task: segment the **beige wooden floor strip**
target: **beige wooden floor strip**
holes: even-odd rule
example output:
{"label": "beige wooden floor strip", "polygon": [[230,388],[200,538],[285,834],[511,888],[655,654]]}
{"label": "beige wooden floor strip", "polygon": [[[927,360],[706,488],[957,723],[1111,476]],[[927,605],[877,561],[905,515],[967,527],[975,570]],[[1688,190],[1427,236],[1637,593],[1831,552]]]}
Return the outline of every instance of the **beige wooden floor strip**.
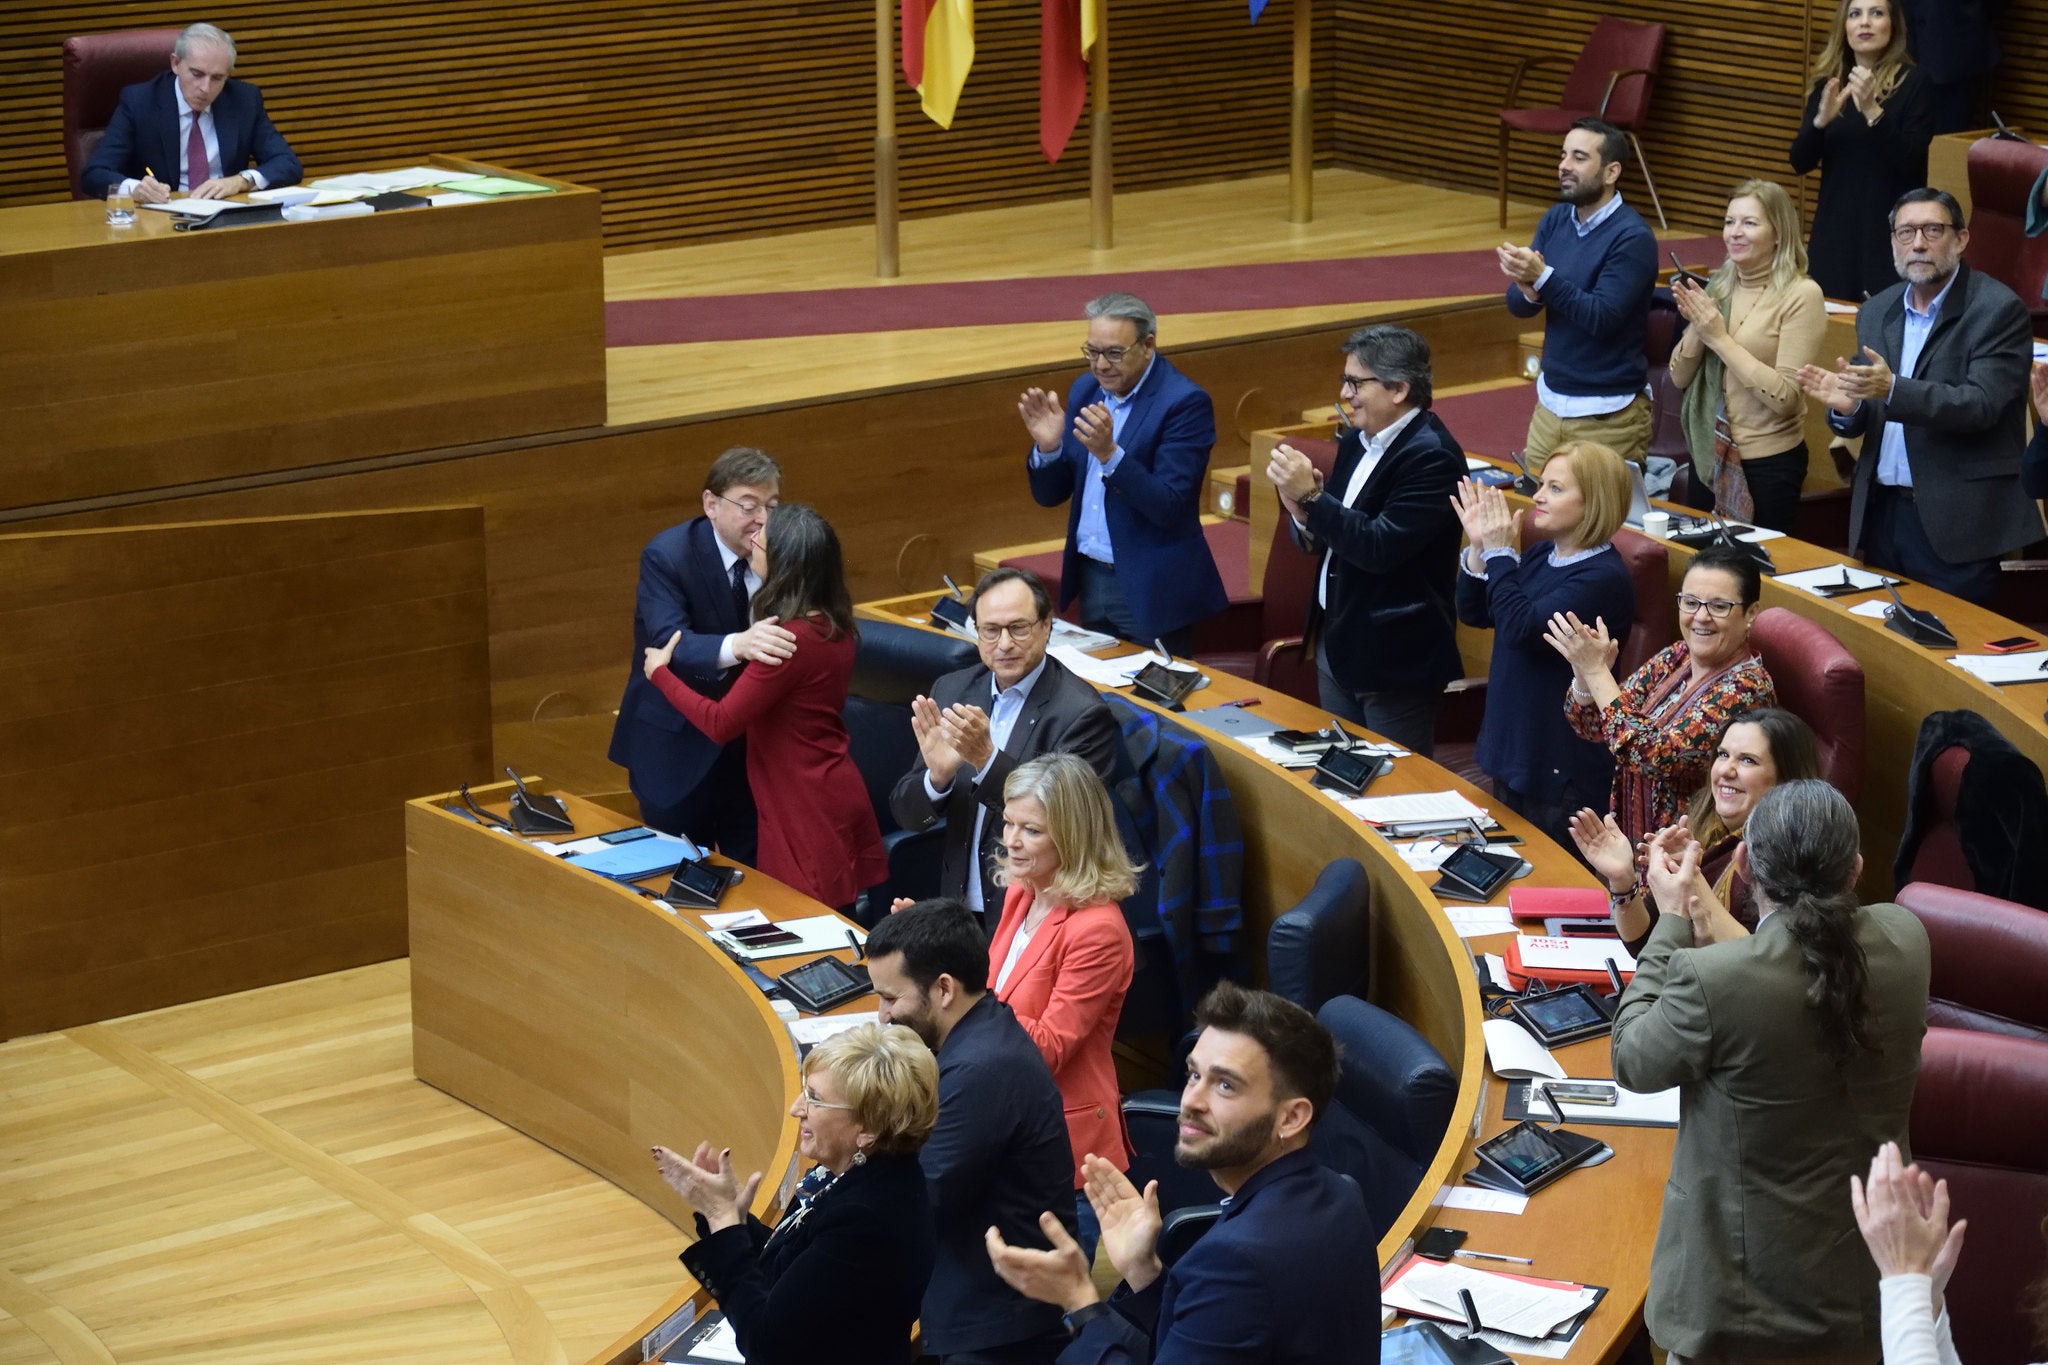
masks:
{"label": "beige wooden floor strip", "polygon": [[380,1184],[103,1026],[91,1025],[66,1031],[66,1037],[182,1104],[405,1235],[449,1267],[466,1282],[496,1322],[517,1365],[568,1365],[568,1356],[548,1320],[530,1294],[490,1255],[439,1217],[416,1208]]}
{"label": "beige wooden floor strip", "polygon": [[0,1267],[0,1309],[33,1332],[49,1349],[59,1365],[114,1365],[115,1358],[95,1334],[70,1311],[50,1300],[25,1281]]}

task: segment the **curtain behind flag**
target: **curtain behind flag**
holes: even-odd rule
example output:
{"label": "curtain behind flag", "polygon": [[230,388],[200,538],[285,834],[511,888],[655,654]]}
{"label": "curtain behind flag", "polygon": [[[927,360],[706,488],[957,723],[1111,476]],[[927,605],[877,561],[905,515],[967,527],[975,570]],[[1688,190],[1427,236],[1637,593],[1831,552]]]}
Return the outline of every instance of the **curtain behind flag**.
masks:
{"label": "curtain behind flag", "polygon": [[942,128],[950,128],[961,92],[974,60],[973,0],[902,0],[902,65],[906,80],[920,92],[922,111]]}
{"label": "curtain behind flag", "polygon": [[1058,162],[1086,104],[1088,75],[1085,53],[1092,44],[1094,24],[1093,4],[1099,0],[1041,0],[1040,140],[1042,152],[1049,162]]}

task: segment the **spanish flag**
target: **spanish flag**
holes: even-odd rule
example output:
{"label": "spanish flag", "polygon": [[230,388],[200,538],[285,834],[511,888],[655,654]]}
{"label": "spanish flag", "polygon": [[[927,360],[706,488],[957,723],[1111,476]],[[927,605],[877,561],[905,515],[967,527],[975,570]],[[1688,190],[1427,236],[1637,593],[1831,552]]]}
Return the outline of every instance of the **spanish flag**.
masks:
{"label": "spanish flag", "polygon": [[924,113],[943,128],[949,128],[974,58],[973,0],[903,0],[902,63],[906,79],[920,92]]}

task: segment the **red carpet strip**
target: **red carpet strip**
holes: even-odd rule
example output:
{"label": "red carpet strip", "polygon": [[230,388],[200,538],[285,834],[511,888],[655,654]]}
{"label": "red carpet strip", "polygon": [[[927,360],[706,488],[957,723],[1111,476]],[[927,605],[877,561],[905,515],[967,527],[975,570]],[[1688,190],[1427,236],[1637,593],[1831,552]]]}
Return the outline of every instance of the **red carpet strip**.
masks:
{"label": "red carpet strip", "polygon": [[[614,301],[606,305],[607,345],[614,347],[1078,320],[1085,302],[1112,287],[1135,293],[1161,314],[1210,313],[1492,294],[1505,288],[1493,251],[1483,250],[1347,258],[1206,268],[942,283]],[[1690,261],[1719,261],[1721,253],[1718,237],[1671,239],[1662,244]]]}

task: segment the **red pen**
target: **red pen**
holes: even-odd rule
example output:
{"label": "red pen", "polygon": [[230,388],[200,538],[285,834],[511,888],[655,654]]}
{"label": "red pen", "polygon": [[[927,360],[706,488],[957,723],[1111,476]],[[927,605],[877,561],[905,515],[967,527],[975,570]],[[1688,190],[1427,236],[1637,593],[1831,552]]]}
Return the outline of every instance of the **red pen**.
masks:
{"label": "red pen", "polygon": [[1260,705],[1261,699],[1254,697],[1248,697],[1222,702],[1218,704],[1224,707],[1251,708]]}

